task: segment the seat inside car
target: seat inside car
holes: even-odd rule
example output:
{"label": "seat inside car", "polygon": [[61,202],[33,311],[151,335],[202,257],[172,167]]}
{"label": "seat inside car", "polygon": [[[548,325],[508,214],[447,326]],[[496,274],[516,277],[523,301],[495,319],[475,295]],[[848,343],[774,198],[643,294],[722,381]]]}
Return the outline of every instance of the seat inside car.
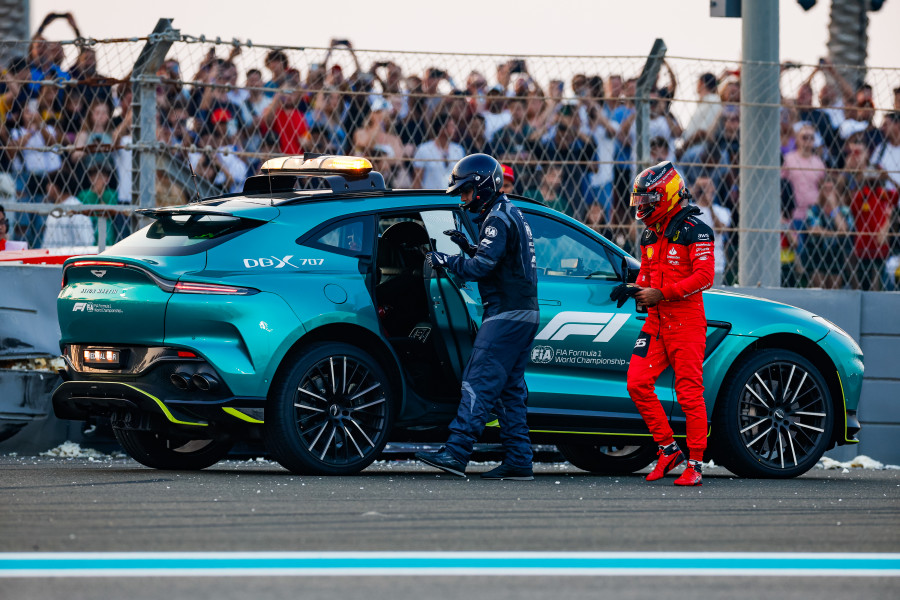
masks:
{"label": "seat inside car", "polygon": [[413,221],[402,221],[389,226],[381,236],[378,242],[376,262],[377,278],[375,290],[376,300],[382,322],[390,337],[405,337],[411,334],[416,325],[429,319],[428,302],[423,281],[423,266],[426,252],[429,248],[429,241],[427,232],[423,226]]}

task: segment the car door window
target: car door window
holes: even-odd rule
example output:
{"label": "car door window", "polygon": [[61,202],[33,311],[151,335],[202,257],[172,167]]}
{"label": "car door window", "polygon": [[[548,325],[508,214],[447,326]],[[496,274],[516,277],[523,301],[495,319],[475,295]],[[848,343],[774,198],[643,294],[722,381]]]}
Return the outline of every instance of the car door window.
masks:
{"label": "car door window", "polygon": [[461,251],[459,247],[451,241],[450,237],[442,233],[447,230],[455,229],[463,232],[472,244],[472,241],[467,230],[463,225],[461,216],[458,211],[450,210],[429,210],[421,213],[424,224],[429,236],[435,243],[435,249],[440,252],[448,254],[459,254]]}
{"label": "car door window", "polygon": [[618,280],[619,276],[602,244],[565,223],[534,213],[527,213],[526,218],[532,231],[535,248],[536,262],[539,278],[585,278],[589,276],[593,279],[606,280]]}
{"label": "car door window", "polygon": [[370,241],[371,217],[360,217],[339,221],[329,226],[322,231],[315,233],[313,238],[305,243],[310,246],[323,248],[330,251],[353,256],[363,253],[371,246]]}

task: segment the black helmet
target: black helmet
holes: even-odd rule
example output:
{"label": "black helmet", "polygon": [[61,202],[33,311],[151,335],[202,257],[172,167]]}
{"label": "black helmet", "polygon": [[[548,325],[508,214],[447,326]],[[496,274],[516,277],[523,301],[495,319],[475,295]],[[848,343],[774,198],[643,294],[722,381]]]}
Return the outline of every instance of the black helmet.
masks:
{"label": "black helmet", "polygon": [[447,193],[453,195],[460,195],[470,187],[473,191],[472,199],[463,206],[471,212],[479,212],[491,204],[496,197],[500,195],[503,179],[502,167],[498,161],[489,155],[477,153],[465,157],[456,163],[452,171],[449,182]]}

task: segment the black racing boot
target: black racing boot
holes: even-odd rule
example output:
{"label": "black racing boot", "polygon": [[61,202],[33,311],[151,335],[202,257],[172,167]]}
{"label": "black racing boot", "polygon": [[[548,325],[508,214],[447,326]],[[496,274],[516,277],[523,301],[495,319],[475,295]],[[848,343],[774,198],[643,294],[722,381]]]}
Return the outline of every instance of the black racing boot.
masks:
{"label": "black racing boot", "polygon": [[415,453],[415,458],[428,465],[460,477],[465,477],[466,464],[455,458],[449,451],[442,447],[439,451],[433,452],[425,452],[423,451]]}
{"label": "black racing boot", "polygon": [[534,479],[532,467],[517,467],[502,463],[501,465],[491,470],[480,475],[481,479],[498,480],[529,481]]}

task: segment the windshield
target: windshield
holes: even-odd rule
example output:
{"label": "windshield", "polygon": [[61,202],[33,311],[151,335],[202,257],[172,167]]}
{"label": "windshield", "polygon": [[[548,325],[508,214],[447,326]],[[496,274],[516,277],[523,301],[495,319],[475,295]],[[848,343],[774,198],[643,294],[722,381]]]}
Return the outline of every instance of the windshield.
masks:
{"label": "windshield", "polygon": [[199,214],[165,214],[157,216],[156,221],[115,245],[116,252],[134,255],[188,255],[204,251],[237,236],[246,231],[262,224],[263,222],[226,215]]}

